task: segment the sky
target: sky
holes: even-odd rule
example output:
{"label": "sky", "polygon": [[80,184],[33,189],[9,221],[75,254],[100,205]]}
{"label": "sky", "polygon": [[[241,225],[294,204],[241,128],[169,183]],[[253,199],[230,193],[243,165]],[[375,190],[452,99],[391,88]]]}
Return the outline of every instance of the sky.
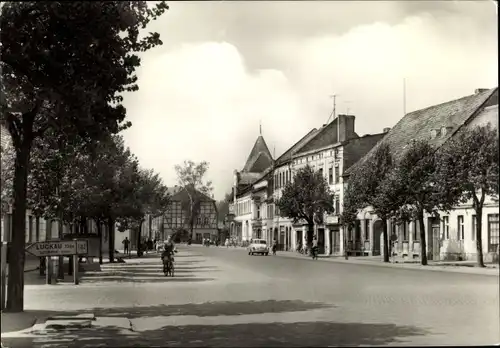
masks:
{"label": "sky", "polygon": [[332,94],[336,94],[336,113],[347,113],[356,116],[356,131],[359,135],[381,133],[383,128],[393,126],[408,112],[472,94],[476,88],[491,88],[498,85],[497,9],[493,1],[469,1],[261,1],[169,2],[170,10],[146,29],[160,33],[163,44],[143,54],[141,67],[137,70],[139,91],[125,95],[124,104],[133,126],[124,132],[125,142],[139,159],[142,166],[158,171],[167,186],[177,184],[174,166],[186,160],[210,162],[207,179],[213,182],[215,199],[221,199],[231,190],[233,171],[242,169],[262,126],[262,135],[276,158],[312,129],[320,127],[327,122],[333,108]]}

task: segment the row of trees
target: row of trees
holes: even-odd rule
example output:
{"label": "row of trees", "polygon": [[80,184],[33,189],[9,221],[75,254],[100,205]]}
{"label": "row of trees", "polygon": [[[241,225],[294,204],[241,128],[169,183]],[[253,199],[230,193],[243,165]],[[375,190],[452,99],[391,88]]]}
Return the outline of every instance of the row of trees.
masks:
{"label": "row of trees", "polygon": [[476,213],[477,228],[476,233],[477,265],[484,268],[482,244],[482,214],[485,200],[488,196],[494,199],[498,197],[498,176],[499,172],[498,131],[489,125],[465,128],[437,149],[424,140],[413,141],[408,144],[400,158],[394,158],[389,145],[383,142],[378,144],[373,154],[349,177],[343,203],[344,207],[342,218],[345,228],[353,228],[357,213],[362,209],[370,207],[383,222],[384,261],[389,262],[389,243],[387,227],[387,219],[393,219],[397,222],[418,221],[420,233],[421,265],[427,265],[426,235],[425,231],[424,214],[437,216],[439,212],[448,212],[460,203],[472,202],[472,206]]}
{"label": "row of trees", "polygon": [[[123,147],[122,139],[113,136],[132,124],[125,121],[126,111],[122,104],[124,93],[138,90],[136,70],[141,62],[138,54],[161,44],[158,32],[142,35],[141,30],[167,10],[168,6],[162,0],[151,7],[144,1],[50,2],[2,2],[0,17],[2,54],[1,58],[0,122],[11,134],[13,153],[12,198],[13,207],[11,252],[9,258],[9,275],[7,309],[16,312],[23,310],[25,233],[26,211],[28,204],[41,214],[61,216],[67,221],[85,216],[106,221],[123,218],[123,225],[138,220],[138,212],[151,211],[153,207],[119,207],[120,195],[137,197],[136,203],[160,182],[153,173],[139,170],[137,164]],[[109,185],[96,190],[87,187],[93,176],[104,176]],[[118,163],[129,163],[115,172],[103,168],[105,162],[114,160]],[[32,170],[52,165],[58,167],[56,171]],[[93,207],[91,202],[105,201],[110,197],[110,203]],[[102,148],[114,148],[115,155],[107,156]],[[28,199],[28,178],[43,185],[30,184],[30,199]],[[79,185],[80,190],[67,189]],[[120,193],[112,192],[118,187]]]}

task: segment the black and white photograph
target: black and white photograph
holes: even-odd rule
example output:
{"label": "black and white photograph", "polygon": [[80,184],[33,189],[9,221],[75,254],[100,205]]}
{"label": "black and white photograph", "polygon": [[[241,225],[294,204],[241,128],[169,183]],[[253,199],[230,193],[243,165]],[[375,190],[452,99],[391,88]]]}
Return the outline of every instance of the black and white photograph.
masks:
{"label": "black and white photograph", "polygon": [[211,1],[4,1],[0,3],[0,212],[1,348],[208,347],[500,346],[500,273],[498,83],[498,2],[494,0],[401,0]]}

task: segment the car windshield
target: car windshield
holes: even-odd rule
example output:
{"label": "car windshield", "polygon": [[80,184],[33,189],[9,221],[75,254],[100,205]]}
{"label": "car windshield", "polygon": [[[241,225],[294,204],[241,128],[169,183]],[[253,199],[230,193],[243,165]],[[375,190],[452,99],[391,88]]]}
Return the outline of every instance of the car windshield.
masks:
{"label": "car windshield", "polygon": [[254,242],[257,244],[266,244],[266,241],[264,240],[260,240],[258,241]]}

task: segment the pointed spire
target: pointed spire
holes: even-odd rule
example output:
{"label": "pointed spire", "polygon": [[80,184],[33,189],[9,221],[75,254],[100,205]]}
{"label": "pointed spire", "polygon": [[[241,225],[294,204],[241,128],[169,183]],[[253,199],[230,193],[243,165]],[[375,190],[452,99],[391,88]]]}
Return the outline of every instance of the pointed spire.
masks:
{"label": "pointed spire", "polygon": [[262,123],[260,119],[259,124],[259,132],[262,137]]}

